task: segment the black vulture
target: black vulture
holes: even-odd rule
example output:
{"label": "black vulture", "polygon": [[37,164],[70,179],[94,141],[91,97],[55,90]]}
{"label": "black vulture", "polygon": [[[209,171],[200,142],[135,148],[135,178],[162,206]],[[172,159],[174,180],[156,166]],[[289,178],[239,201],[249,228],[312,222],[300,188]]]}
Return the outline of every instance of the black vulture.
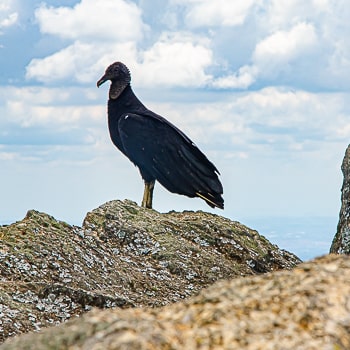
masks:
{"label": "black vulture", "polygon": [[171,192],[192,197],[198,197],[204,200],[209,206],[223,209],[224,205],[222,185],[218,177],[219,171],[184,133],[164,118],[146,108],[135,95],[130,84],[131,78],[129,69],[122,62],[115,62],[106,69],[105,73],[97,83],[97,87],[109,80],[111,81],[108,104],[108,125],[111,139],[115,146],[138,167],[145,184],[142,206],[148,208],[152,208],[153,191],[156,180]]}

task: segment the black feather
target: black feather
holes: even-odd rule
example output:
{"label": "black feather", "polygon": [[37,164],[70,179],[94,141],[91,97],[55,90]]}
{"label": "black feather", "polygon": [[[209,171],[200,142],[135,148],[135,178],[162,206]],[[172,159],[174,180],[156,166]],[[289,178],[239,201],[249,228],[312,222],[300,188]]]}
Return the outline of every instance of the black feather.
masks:
{"label": "black feather", "polygon": [[98,87],[107,80],[111,80],[111,84],[108,105],[108,123],[111,139],[118,149],[126,155],[139,169],[144,180],[149,183],[156,180],[171,192],[193,197],[199,197],[207,202],[209,206],[223,208],[225,203],[222,197],[223,187],[218,177],[219,173],[217,169],[189,138],[180,130],[164,118],[147,109],[134,94],[131,88],[129,70],[121,62],[116,62],[107,68],[105,75],[97,82]]}

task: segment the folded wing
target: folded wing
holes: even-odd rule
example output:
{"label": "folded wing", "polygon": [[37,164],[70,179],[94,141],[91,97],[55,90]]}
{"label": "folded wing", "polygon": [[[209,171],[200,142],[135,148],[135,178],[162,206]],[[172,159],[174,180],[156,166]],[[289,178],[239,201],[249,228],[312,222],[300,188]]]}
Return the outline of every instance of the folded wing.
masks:
{"label": "folded wing", "polygon": [[188,137],[170,123],[163,118],[154,114],[145,115],[141,115],[129,113],[123,116],[119,119],[118,128],[122,143],[125,150],[126,154],[133,163],[138,166],[143,177],[154,178],[159,182],[167,189],[172,192],[192,197],[199,197],[205,200],[210,206],[223,208],[223,199],[222,197],[223,189],[218,176],[219,173],[216,168]]}

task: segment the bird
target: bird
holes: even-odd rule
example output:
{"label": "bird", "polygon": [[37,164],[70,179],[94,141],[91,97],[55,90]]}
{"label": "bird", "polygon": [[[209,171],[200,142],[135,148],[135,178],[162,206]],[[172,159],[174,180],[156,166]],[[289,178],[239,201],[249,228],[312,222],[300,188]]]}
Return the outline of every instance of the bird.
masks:
{"label": "bird", "polygon": [[138,168],[144,183],[144,192],[141,206],[152,210],[153,200],[153,192],[156,180],[170,192],[194,198],[198,197],[205,201],[212,208],[224,209],[223,187],[219,179],[220,174],[216,167],[182,131],[166,119],[150,110],[138,99],[131,86],[131,72],[123,62],[115,62],[108,66],[103,75],[97,82],[97,87],[110,80],[109,96],[107,109],[109,134],[114,145]]}

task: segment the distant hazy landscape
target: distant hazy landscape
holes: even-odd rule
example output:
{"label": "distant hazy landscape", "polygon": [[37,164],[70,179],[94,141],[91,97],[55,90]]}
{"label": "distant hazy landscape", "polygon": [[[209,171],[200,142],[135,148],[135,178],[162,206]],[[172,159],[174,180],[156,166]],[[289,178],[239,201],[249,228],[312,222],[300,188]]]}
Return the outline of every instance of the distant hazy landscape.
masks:
{"label": "distant hazy landscape", "polygon": [[278,245],[279,247],[287,250],[295,254],[304,261],[309,260],[315,257],[329,253],[329,249],[337,229],[338,217],[275,217],[265,218],[247,218],[244,224],[256,230],[267,238],[273,243]]}

